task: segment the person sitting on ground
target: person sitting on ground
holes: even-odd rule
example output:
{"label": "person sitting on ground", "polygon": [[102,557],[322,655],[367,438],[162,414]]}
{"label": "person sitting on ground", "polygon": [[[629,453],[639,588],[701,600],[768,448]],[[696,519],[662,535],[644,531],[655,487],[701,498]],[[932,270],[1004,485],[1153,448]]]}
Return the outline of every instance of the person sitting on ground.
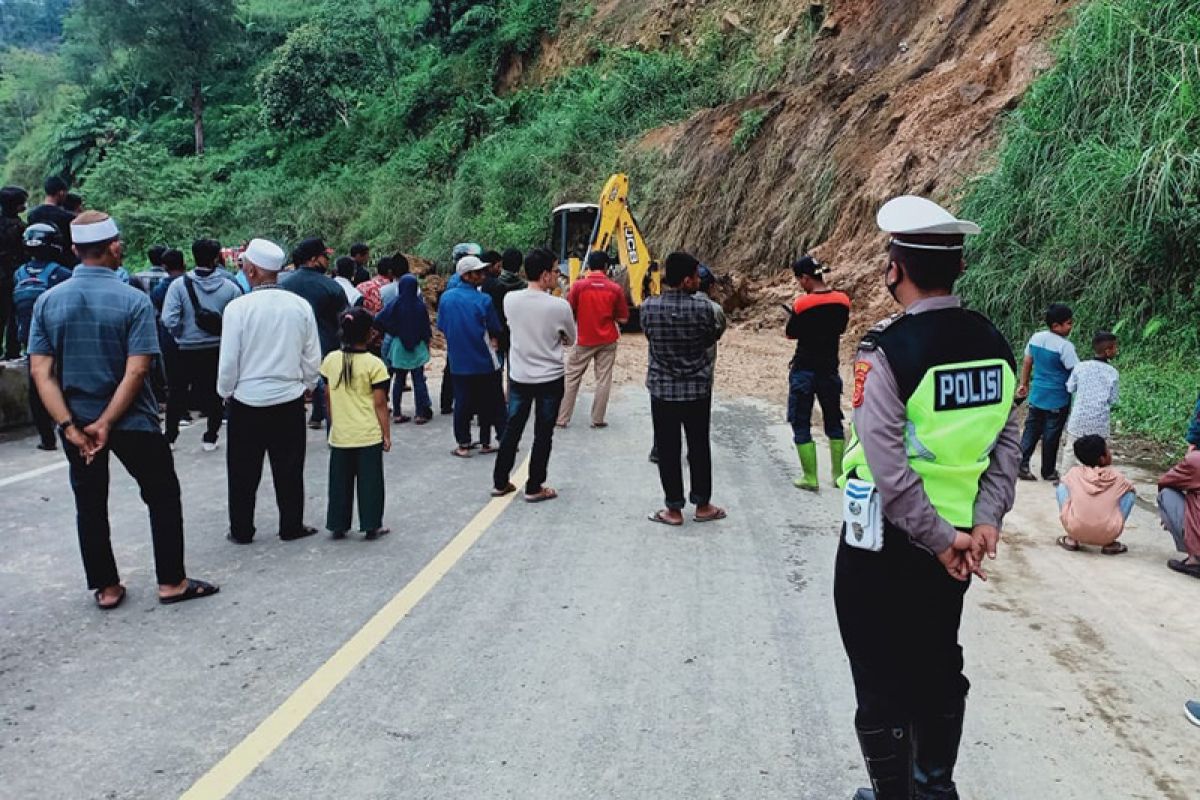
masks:
{"label": "person sitting on ground", "polygon": [[1082,545],[1100,546],[1103,554],[1114,555],[1126,552],[1128,547],[1118,541],[1133,507],[1136,496],[1133,485],[1118,471],[1112,468],[1112,455],[1105,439],[1097,435],[1081,436],[1074,444],[1075,457],[1079,463],[1064,474],[1057,489],[1057,497],[1060,510],[1060,520],[1067,534],[1058,538],[1057,544],[1070,551],[1078,551]]}
{"label": "person sitting on ground", "polygon": [[1023,480],[1037,480],[1030,470],[1031,458],[1040,440],[1042,447],[1041,478],[1056,483],[1059,477],[1057,466],[1059,448],[1071,401],[1066,385],[1072,371],[1079,362],[1074,346],[1068,339],[1073,327],[1073,313],[1068,306],[1053,303],[1047,310],[1045,317],[1048,329],[1035,333],[1026,347],[1021,377],[1016,396],[1018,400],[1029,399],[1029,408],[1021,443],[1022,456],[1018,477]]}
{"label": "person sitting on ground", "polygon": [[357,488],[360,528],[368,541],[390,533],[382,524],[385,497],[383,454],[392,448],[387,403],[389,376],[385,364],[367,349],[372,333],[373,316],[363,308],[353,308],[342,315],[340,326],[342,348],[327,355],[321,365],[331,422],[328,439],[330,449],[328,495],[326,526],[333,539],[344,539],[351,525],[354,496]]}
{"label": "person sitting on ground", "polygon": [[1186,554],[1186,558],[1169,560],[1168,565],[1172,570],[1195,577],[1200,578],[1200,450],[1190,450],[1183,459],[1158,480],[1158,509],[1162,526],[1172,534],[1177,551]]}
{"label": "person sitting on ground", "polygon": [[363,298],[361,292],[355,287],[353,280],[357,267],[356,261],[347,256],[341,256],[335,263],[335,281],[342,289],[346,296],[347,302],[350,307],[356,307],[362,305]]}
{"label": "person sitting on ground", "polygon": [[1107,331],[1100,331],[1093,337],[1092,346],[1095,357],[1076,366],[1067,382],[1067,388],[1074,398],[1066,428],[1067,436],[1064,457],[1064,466],[1068,469],[1075,464],[1074,443],[1083,436],[1095,435],[1107,438],[1110,434],[1110,422],[1111,410],[1118,400],[1119,388],[1119,374],[1110,362],[1118,353],[1118,337]]}

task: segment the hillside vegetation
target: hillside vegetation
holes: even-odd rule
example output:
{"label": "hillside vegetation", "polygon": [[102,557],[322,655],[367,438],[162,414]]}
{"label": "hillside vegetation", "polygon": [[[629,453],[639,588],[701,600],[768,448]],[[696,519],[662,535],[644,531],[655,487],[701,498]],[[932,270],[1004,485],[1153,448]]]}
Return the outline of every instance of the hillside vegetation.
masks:
{"label": "hillside vegetation", "polygon": [[[505,86],[508,74],[532,59],[560,23],[585,20],[592,8],[588,3],[562,12],[558,0],[412,0],[305,5],[254,0],[237,7],[215,0],[203,3],[214,15],[227,4],[234,35],[216,39],[207,64],[161,68],[177,60],[168,51],[148,60],[144,35],[135,40],[125,0],[82,0],[66,23],[65,44],[57,56],[13,50],[4,57],[0,104],[16,110],[0,137],[18,143],[4,152],[4,180],[36,187],[46,173],[66,172],[82,186],[89,204],[117,215],[135,253],[154,241],[185,242],[202,233],[235,240],[259,233],[290,242],[319,234],[342,248],[356,239],[443,260],[454,242],[469,238],[497,246],[538,244],[548,237],[550,208],[564,200],[594,200],[607,174],[625,163],[619,153],[643,132],[748,91],[747,77],[763,68],[743,38],[719,35],[714,25],[700,25],[689,47],[666,47],[649,52],[589,41],[583,62],[534,85]],[[199,158],[193,132],[193,92],[202,92],[205,151]]]}
{"label": "hillside vegetation", "polygon": [[993,171],[970,185],[963,213],[981,223],[985,233],[970,246],[965,290],[974,305],[994,317],[1017,342],[1038,326],[1047,303],[1066,302],[1076,310],[1075,346],[1086,358],[1094,331],[1112,329],[1121,339],[1122,402],[1117,416],[1124,429],[1180,441],[1200,380],[1200,284],[1196,281],[1200,260],[1200,6],[1188,0],[1096,0],[1080,8],[1074,25],[1060,38],[1057,65],[1034,84],[1011,119]]}

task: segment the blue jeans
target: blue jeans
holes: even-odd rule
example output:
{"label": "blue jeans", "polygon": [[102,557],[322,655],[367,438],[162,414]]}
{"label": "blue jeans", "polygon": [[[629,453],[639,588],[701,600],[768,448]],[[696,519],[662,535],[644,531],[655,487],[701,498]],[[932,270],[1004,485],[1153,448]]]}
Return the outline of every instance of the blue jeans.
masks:
{"label": "blue jeans", "polygon": [[794,369],[789,372],[789,389],[787,418],[792,427],[794,444],[806,444],[812,441],[811,428],[811,418],[815,400],[820,403],[823,417],[825,434],[830,439],[845,439],[840,402],[843,385],[841,378],[835,373],[816,373],[812,371]]}
{"label": "blue jeans", "polygon": [[1022,456],[1020,466],[1022,470],[1029,470],[1031,460],[1040,440],[1042,446],[1041,477],[1047,481],[1057,473],[1057,461],[1059,448],[1070,409],[1046,410],[1030,406],[1021,441]]}
{"label": "blue jeans", "polygon": [[502,436],[493,475],[495,489],[501,489],[507,486],[516,458],[516,453],[531,412],[535,413],[533,445],[529,473],[525,488],[526,495],[535,495],[542,491],[547,474],[554,430],[565,392],[565,378],[543,383],[520,383],[510,378],[506,428]]}
{"label": "blue jeans", "polygon": [[393,373],[392,394],[392,416],[401,416],[402,395],[405,388],[407,376],[411,375],[413,388],[416,417],[432,418],[433,412],[425,374],[424,365],[411,370],[395,369]]}

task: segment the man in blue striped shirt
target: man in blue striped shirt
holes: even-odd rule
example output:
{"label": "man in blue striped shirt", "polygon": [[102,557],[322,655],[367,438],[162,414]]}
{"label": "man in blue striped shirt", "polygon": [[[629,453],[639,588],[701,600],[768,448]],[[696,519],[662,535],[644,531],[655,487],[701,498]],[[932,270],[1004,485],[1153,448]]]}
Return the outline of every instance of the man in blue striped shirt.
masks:
{"label": "man in blue striped shirt", "polygon": [[75,252],[82,260],[71,279],[45,292],[35,303],[29,341],[30,367],[39,395],[62,437],[70,468],[70,482],[76,499],[78,535],[87,579],[101,610],[117,608],[125,596],[112,551],[108,515],[110,449],[138,483],[150,513],[160,603],[173,603],[217,593],[217,586],[186,577],[183,555],[183,525],[179,484],[168,444],[159,427],[156,404],[148,379],[152,359],[159,353],[154,307],[144,293],[122,282],[116,272],[124,259],[117,224],[106,214],[92,210],[79,215],[71,225]]}

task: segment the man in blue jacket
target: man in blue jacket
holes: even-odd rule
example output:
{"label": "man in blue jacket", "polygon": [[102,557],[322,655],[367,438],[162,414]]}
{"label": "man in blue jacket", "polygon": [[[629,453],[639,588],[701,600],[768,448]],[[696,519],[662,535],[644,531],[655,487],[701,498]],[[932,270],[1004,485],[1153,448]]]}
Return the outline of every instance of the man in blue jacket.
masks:
{"label": "man in blue jacket", "polygon": [[498,339],[502,331],[502,325],[490,297],[477,289],[486,278],[486,265],[476,256],[465,256],[456,263],[456,274],[462,282],[444,292],[438,311],[438,327],[445,335],[454,393],[453,427],[457,446],[453,453],[456,457],[471,457],[470,419],[476,412],[480,417],[481,454],[496,453],[490,438],[492,427],[502,437],[505,426],[506,416],[501,377],[502,360],[498,350]]}

